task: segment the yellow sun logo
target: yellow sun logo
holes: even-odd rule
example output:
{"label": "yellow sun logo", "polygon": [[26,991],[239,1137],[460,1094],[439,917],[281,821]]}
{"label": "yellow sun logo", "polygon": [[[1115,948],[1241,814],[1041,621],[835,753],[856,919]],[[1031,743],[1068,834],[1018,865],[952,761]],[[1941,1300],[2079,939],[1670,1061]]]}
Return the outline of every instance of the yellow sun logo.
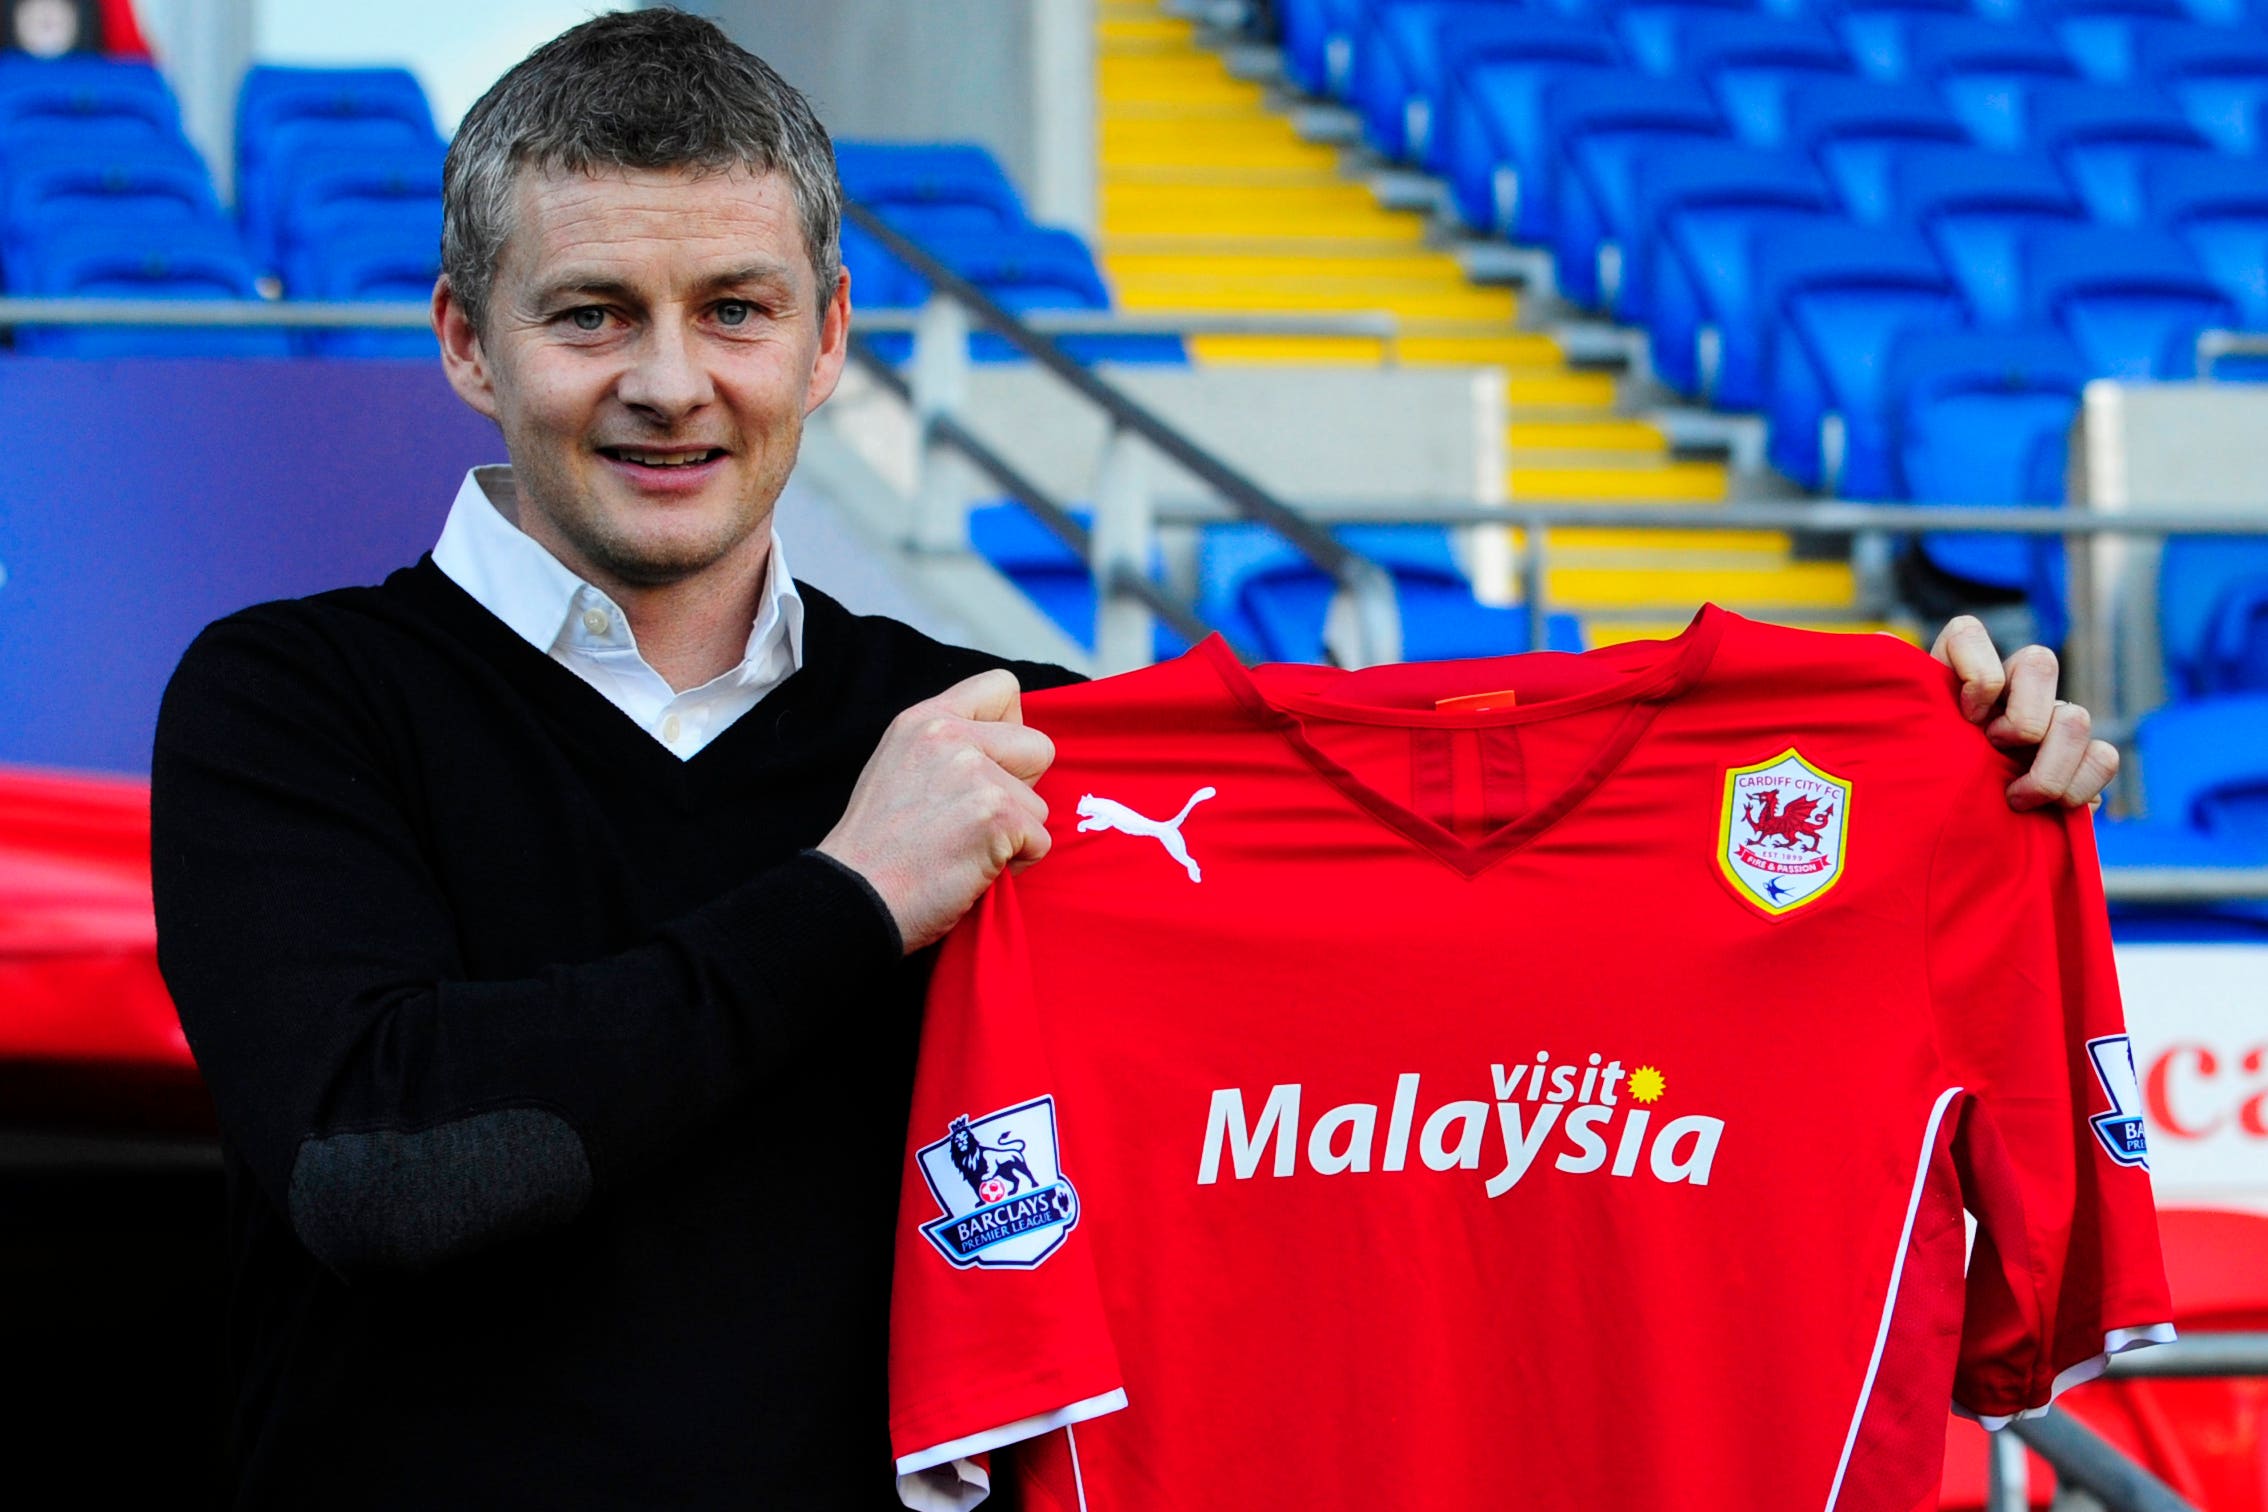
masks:
{"label": "yellow sun logo", "polygon": [[1639,1066],[1628,1076],[1627,1084],[1631,1097],[1639,1103],[1650,1104],[1658,1100],[1664,1093],[1666,1084],[1662,1073],[1652,1066]]}

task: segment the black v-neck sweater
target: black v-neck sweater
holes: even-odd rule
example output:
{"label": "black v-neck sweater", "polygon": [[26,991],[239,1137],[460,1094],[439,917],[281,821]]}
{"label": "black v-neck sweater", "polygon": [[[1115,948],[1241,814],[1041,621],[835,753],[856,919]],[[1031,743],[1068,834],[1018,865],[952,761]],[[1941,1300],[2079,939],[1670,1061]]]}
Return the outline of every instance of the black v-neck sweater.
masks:
{"label": "black v-neck sweater", "polygon": [[[212,625],[187,652],[163,703],[153,768],[153,857],[161,965],[219,1113],[231,1190],[237,1505],[244,1508],[885,1508],[895,1506],[885,1427],[886,1318],[894,1208],[923,973],[864,883],[815,853],[887,723],[899,710],[999,661],[845,609],[806,587],[805,667],[686,762],[473,601],[427,559],[378,586],[254,608]],[[1060,668],[1010,663],[1028,688],[1071,680]]]}

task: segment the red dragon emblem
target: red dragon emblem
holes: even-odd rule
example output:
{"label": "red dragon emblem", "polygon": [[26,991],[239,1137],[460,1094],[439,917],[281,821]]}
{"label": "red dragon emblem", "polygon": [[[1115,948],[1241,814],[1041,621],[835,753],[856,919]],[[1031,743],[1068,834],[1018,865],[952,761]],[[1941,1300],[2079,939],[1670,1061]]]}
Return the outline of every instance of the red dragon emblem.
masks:
{"label": "red dragon emblem", "polygon": [[1774,787],[1753,800],[1742,816],[1758,844],[1775,844],[1784,849],[1802,846],[1817,853],[1827,823],[1834,811],[1832,804],[1822,805],[1818,798],[1804,797],[1790,803],[1784,811],[1780,808],[1780,790]]}

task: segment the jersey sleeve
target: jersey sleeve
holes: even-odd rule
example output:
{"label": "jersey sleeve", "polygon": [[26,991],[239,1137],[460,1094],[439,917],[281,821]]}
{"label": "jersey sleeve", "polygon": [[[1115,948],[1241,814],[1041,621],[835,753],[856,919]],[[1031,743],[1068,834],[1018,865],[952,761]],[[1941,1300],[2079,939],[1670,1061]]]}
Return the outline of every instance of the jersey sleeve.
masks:
{"label": "jersey sleeve", "polygon": [[1992,771],[1962,785],[1937,841],[1929,883],[1928,964],[1941,1049],[1965,1093],[1954,1149],[1967,1205],[1976,1218],[1954,1395],[1956,1410],[1991,1427],[2043,1411],[2058,1393],[2101,1373],[2112,1353],[2174,1337],[2149,1176],[2142,1112],[2120,1001],[2090,814],[2083,812],[2012,813],[1997,761]]}
{"label": "jersey sleeve", "polygon": [[926,1011],[903,1177],[893,1287],[890,1375],[892,1440],[902,1502],[918,1509],[961,1509],[983,1501],[990,1484],[986,1453],[1126,1406],[1118,1361],[1101,1303],[1076,1173],[1101,1153],[1081,1143],[1078,1108],[1059,1100],[1051,1073],[1014,884],[1004,877],[944,944]]}

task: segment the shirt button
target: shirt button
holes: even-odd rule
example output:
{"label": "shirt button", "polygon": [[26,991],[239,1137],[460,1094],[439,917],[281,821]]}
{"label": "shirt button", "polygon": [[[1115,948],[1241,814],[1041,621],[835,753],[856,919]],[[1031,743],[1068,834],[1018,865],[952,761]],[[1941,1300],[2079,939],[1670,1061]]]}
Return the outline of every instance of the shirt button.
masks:
{"label": "shirt button", "polygon": [[681,726],[679,716],[673,713],[665,717],[661,727],[662,736],[665,741],[673,744],[680,738]]}
{"label": "shirt button", "polygon": [[582,625],[588,633],[595,636],[606,634],[611,625],[611,617],[605,610],[592,608],[585,611],[582,617]]}

